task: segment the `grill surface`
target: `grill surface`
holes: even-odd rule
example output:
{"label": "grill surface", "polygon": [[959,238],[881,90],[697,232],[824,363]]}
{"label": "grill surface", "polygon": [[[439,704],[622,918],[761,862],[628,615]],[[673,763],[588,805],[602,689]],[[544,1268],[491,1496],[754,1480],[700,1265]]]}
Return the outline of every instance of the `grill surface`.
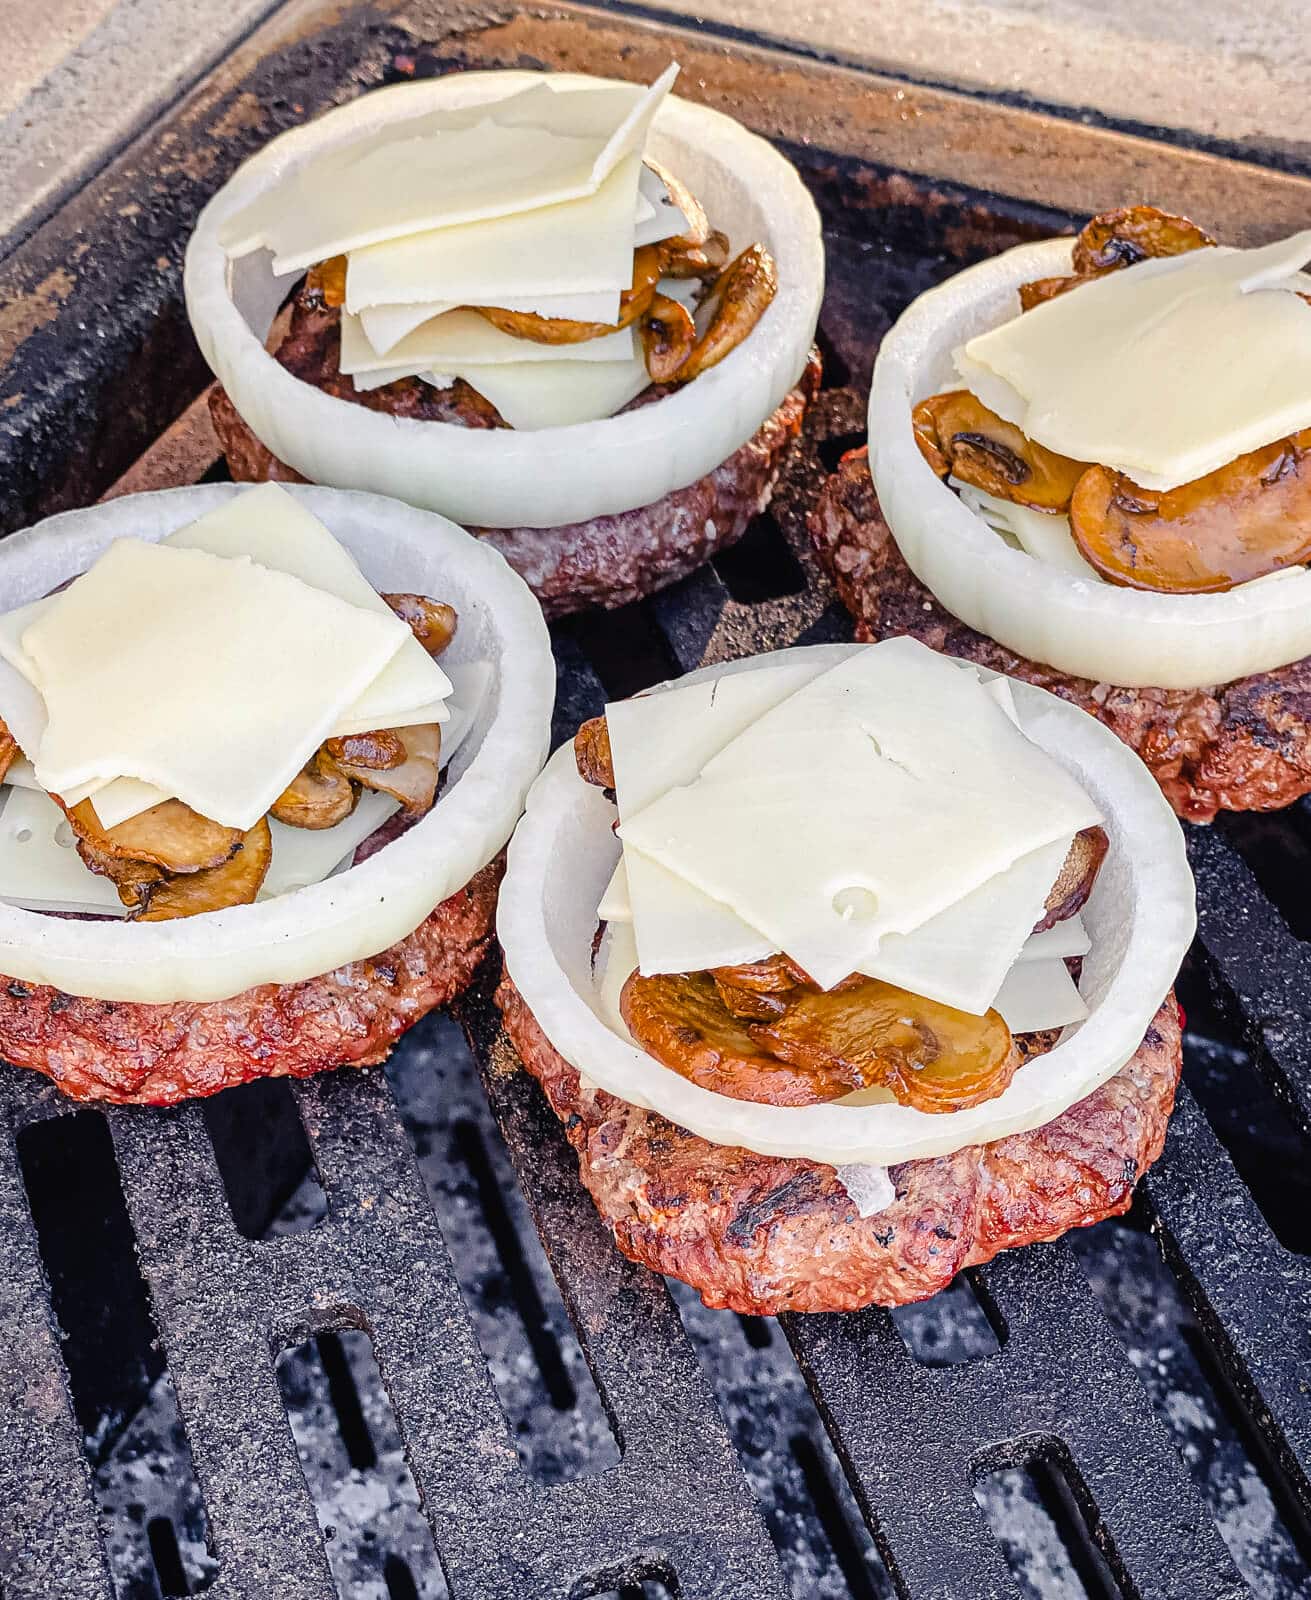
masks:
{"label": "grill surface", "polygon": [[[488,971],[457,1011],[552,1268],[548,1272],[459,1035],[440,1017],[413,1032],[388,1066],[167,1113],[77,1113],[29,1074],[0,1071],[0,1592],[9,1600],[93,1600],[205,1591],[218,1598],[540,1600],[608,1593],[746,1600],[777,1596],[1120,1596],[1153,1600],[1311,1594],[1304,1523],[1311,1514],[1311,1286],[1306,1209],[1311,954],[1299,937],[1307,815],[1194,832],[1202,924],[1184,995],[1195,1016],[1183,1089],[1162,1161],[1144,1183],[1134,1221],[995,1262],[928,1309],[763,1323],[711,1313],[620,1258],[581,1189],[562,1134],[497,1032]],[[616,695],[708,661],[849,632],[807,553],[802,519],[823,473],[860,434],[865,377],[878,339],[910,296],[964,264],[1108,204],[1148,197],[1190,210],[1236,243],[1271,236],[1304,217],[1306,180],[700,35],[573,9],[518,13],[401,3],[292,7],[0,266],[0,523],[6,529],[112,490],[187,481],[215,470],[197,357],[180,311],[179,262],[198,205],[269,134],[375,83],[465,66],[538,64],[649,77],[673,51],[685,65],[683,88],[780,140],[799,163],[824,213],[831,277],[823,322],[828,385],[776,501],[735,553],[644,606],[558,626],[558,739]],[[132,1270],[129,1222],[143,1279],[138,1349],[118,1351]],[[78,1377],[98,1362],[124,1380],[92,1405]]]}

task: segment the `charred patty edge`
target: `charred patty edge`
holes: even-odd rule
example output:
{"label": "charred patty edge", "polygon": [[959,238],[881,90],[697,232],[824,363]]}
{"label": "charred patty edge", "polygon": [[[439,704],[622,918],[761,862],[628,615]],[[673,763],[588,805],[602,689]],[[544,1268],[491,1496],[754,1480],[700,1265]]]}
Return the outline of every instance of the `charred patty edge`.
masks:
{"label": "charred patty edge", "polygon": [[507,974],[496,991],[506,1033],[526,1071],[539,1083],[578,1157],[580,1177],[619,1248],[629,1259],[692,1284],[708,1306],[754,1315],[852,1310],[875,1304],[893,1306],[927,1298],[945,1287],[961,1268],[985,1263],[1002,1251],[1046,1240],[1128,1210],[1137,1180],[1160,1155],[1182,1061],[1180,1019],[1173,992],[1163,1001],[1134,1057],[1104,1085],[1041,1128],[941,1157],[904,1163],[890,1170],[897,1197],[886,1211],[861,1219],[831,1165],[717,1146],[590,1084],[555,1050]]}
{"label": "charred patty edge", "polygon": [[398,1037],[434,1009],[457,997],[468,985],[492,942],[497,893],[504,866],[503,854],[478,872],[468,885],[439,904],[411,935],[378,954],[297,983],[260,985],[224,1001],[153,1004],[102,1001],[0,976],[0,1059],[44,1074],[71,1099],[89,1102],[166,1106],[265,1077],[304,1077],[339,1066],[375,1064],[384,1060]]}
{"label": "charred patty edge", "polygon": [[1311,791],[1311,657],[1224,684],[1188,690],[1118,687],[1066,674],[1018,655],[955,618],[910,571],[883,516],[863,448],[849,453],[824,485],[808,523],[812,542],[856,624],[856,638],[869,642],[907,634],[940,651],[1043,687],[1096,717],[1141,756],[1179,816],[1195,823],[1211,822],[1220,810],[1278,810]]}

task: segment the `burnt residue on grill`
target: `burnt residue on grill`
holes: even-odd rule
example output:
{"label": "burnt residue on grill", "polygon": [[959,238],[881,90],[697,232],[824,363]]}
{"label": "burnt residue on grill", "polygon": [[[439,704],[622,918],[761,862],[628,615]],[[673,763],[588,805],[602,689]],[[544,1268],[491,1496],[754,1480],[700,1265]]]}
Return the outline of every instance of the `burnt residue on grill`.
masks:
{"label": "burnt residue on grill", "polygon": [[[258,1085],[177,1112],[66,1112],[50,1087],[0,1068],[0,1591],[7,1600],[128,1600],[182,1592],[295,1600],[662,1600],[871,1600],[1009,1596],[1297,1600],[1310,1591],[1311,1289],[1305,1174],[1311,1091],[1308,828],[1305,808],[1192,833],[1202,915],[1197,959],[1185,977],[1187,1067],[1166,1151],[1130,1217],[994,1263],[917,1308],[776,1323],[708,1311],[681,1285],[664,1286],[620,1257],[579,1185],[567,1140],[498,1033],[489,967],[452,1021],[434,1016],[403,1041],[385,1070]],[[1239,243],[1295,228],[1307,212],[1305,181],[1012,108],[600,11],[466,6],[459,0],[314,1],[289,9],[0,263],[0,528],[99,495],[130,466],[138,486],[221,476],[197,410],[138,462],[207,381],[180,309],[180,263],[187,233],[206,196],[269,135],[377,83],[468,67],[546,65],[648,78],[677,54],[685,92],[744,118],[791,153],[819,202],[830,268],[820,330],[825,383],[769,508],[714,564],[623,613],[556,624],[557,744],[614,695],[751,651],[850,637],[850,624],[812,560],[804,520],[825,474],[863,438],[868,376],[879,338],[911,297],[967,264],[1113,203],[1161,195]]]}

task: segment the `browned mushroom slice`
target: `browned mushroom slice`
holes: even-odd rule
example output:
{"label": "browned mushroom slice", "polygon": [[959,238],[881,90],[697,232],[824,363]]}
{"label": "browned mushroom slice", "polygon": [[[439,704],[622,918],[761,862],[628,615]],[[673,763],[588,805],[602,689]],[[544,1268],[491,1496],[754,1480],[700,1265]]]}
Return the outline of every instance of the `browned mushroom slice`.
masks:
{"label": "browned mushroom slice", "polygon": [[699,244],[690,244],[682,240],[668,240],[659,245],[661,277],[678,280],[714,278],[728,264],[730,247],[728,235],[716,230]]}
{"label": "browned mushroom slice", "polygon": [[1018,292],[1022,311],[1026,311],[1057,297],[1080,285],[1092,281],[1087,277],[1070,275],[1061,277],[1052,277],[1031,281],[1020,285]]}
{"label": "browned mushroom slice", "polygon": [[777,954],[755,962],[712,969],[710,973],[722,1001],[734,1017],[743,1020],[766,1020],[782,1015],[800,987],[809,984],[808,976],[787,955]]}
{"label": "browned mushroom slice", "polygon": [[434,802],[439,775],[440,729],[439,724],[424,724],[392,731],[404,747],[406,757],[397,767],[379,769],[346,763],[335,763],[345,776],[365,787],[389,794],[400,801],[408,815],[420,816],[427,812]]}
{"label": "browned mushroom slice", "polygon": [[108,878],[114,883],[121,901],[132,913],[144,909],[152,887],[166,876],[161,868],[139,861],[130,860],[98,848],[87,839],[79,836],[76,840],[76,848],[83,862],[92,872]]}
{"label": "browned mushroom slice", "polygon": [[312,758],[273,804],[269,813],[283,825],[312,830],[332,828],[352,813],[358,796],[357,788],[329,761],[323,761],[319,751]]}
{"label": "browned mushroom slice", "polygon": [[1047,897],[1043,916],[1034,927],[1033,932],[1041,932],[1075,915],[1086,904],[1109,847],[1109,838],[1102,827],[1091,827],[1075,836],[1056,882]]}
{"label": "browned mushroom slice", "polygon": [[661,384],[673,381],[687,360],[696,342],[696,329],[691,315],[683,304],[657,293],[641,323],[640,332],[648,375],[654,383]]}
{"label": "browned mushroom slice", "polygon": [[704,210],[685,184],[661,164],[647,156],[643,162],[663,183],[671,199],[685,220],[686,225],[682,233],[663,243],[676,247],[692,247],[704,244],[710,236],[709,222]]}
{"label": "browned mushroom slice", "polygon": [[655,293],[661,273],[659,252],[655,246],[643,246],[634,253],[632,284],[621,294],[618,323],[608,324],[547,317],[493,307],[470,307],[504,333],[534,342],[554,345],[583,342],[611,334],[637,321],[647,310]]}
{"label": "browned mushroom slice", "polygon": [[762,244],[757,243],[749,246],[727,267],[715,282],[713,293],[715,304],[711,320],[677,374],[679,382],[690,381],[719,363],[748,336],[774,299],[778,286],[777,268],[772,257]]}
{"label": "browned mushroom slice", "polygon": [[102,853],[156,866],[173,873],[189,873],[209,869],[227,861],[240,846],[242,830],[226,827],[199,814],[179,800],[169,799],[107,830],[101,824],[90,798],[71,808],[63,807],[75,832]]}
{"label": "browned mushroom slice", "polygon": [[1086,224],[1076,239],[1073,252],[1073,265],[1076,275],[1094,275],[1120,269],[1148,258],[1175,256],[1215,245],[1216,239],[1188,219],[1148,205],[1138,205],[1101,212]]}
{"label": "browned mushroom slice", "polygon": [[409,625],[419,643],[432,655],[438,655],[448,646],[456,633],[458,622],[457,613],[453,607],[422,595],[405,593],[389,593],[381,596],[395,614]]}
{"label": "browned mushroom slice", "polygon": [[[733,1015],[714,976],[707,972],[646,977],[632,973],[621,992],[620,1008],[634,1039],[660,1062],[700,1085],[736,1098],[783,1105],[811,1104],[876,1086],[888,1087],[899,1101],[926,1111],[946,1112],[974,1105],[1001,1093],[1013,1076],[1021,1058],[999,1013],[971,1016],[874,979],[856,978],[825,994],[807,983],[784,991],[787,1003],[779,1014],[755,1021]],[[775,963],[760,963],[766,981],[791,976]]]}
{"label": "browned mushroom slice", "polygon": [[914,434],[922,455],[939,476],[951,475],[994,496],[1051,513],[1066,511],[1076,484],[1088,465],[1058,454],[1027,438],[1020,429],[1000,418],[965,389],[940,393],[920,402],[911,413]]}
{"label": "browned mushroom slice", "polygon": [[589,784],[605,789],[614,789],[616,783],[607,722],[603,715],[588,720],[581,725],[573,741],[576,765],[580,776]]}
{"label": "browned mushroom slice", "polygon": [[148,888],[142,908],[132,914],[132,920],[152,922],[186,917],[253,902],[266,877],[272,858],[272,838],[267,818],[261,818],[242,838],[235,854],[223,864],[201,872],[163,878]]}
{"label": "browned mushroom slice", "polygon": [[307,274],[305,288],[308,295],[326,307],[335,308],[344,306],[347,269],[347,256],[338,254],[311,268]]}
{"label": "browned mushroom slice", "polygon": [[324,748],[333,762],[379,770],[397,768],[406,758],[406,748],[395,730],[376,730],[369,732],[332,737],[326,741]]}
{"label": "browned mushroom slice", "polygon": [[1164,492],[1144,490],[1125,475],[1100,466],[1090,468],[1080,479],[1071,504],[1071,530],[1082,554],[1106,580],[1118,585],[1160,592],[1190,594],[1227,591],[1233,586],[1311,559],[1311,428],[1241,456],[1212,473]]}
{"label": "browned mushroom slice", "polygon": [[1173,256],[1216,245],[1216,240],[1191,221],[1145,204],[1101,213],[1088,222],[1075,240],[1073,254],[1074,275],[1037,280],[1019,287],[1021,309],[1025,312],[1078,286],[1146,259]]}
{"label": "browned mushroom slice", "polygon": [[1000,1094],[1014,1075],[1020,1061],[1007,1025],[995,1009],[977,1017],[878,980],[863,978],[826,992],[809,987],[799,990],[780,1018],[743,1024],[751,1039],[779,1059],[858,1088],[884,1083],[901,1102],[927,1112],[948,1112],[977,1105]]}
{"label": "browned mushroom slice", "polygon": [[13,762],[21,754],[17,742],[9,731],[3,720],[0,720],[0,781],[4,778]]}

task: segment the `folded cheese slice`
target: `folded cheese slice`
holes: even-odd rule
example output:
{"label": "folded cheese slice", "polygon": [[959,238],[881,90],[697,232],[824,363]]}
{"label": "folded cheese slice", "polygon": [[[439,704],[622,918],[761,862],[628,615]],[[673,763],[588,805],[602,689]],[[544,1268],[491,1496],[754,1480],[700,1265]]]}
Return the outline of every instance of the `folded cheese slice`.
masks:
{"label": "folded cheese slice", "polygon": [[1166,490],[1205,475],[1247,452],[1311,425],[1311,305],[1301,298],[1300,270],[1311,258],[1310,230],[1256,250],[1205,248],[1174,257],[1152,259],[1097,279],[969,340],[955,355],[960,377],[978,398],[1048,449],[1123,471],[1146,489]]}
{"label": "folded cheese slice", "polygon": [[425,324],[399,342],[384,356],[377,355],[358,317],[342,313],[340,371],[348,375],[395,369],[449,373],[464,365],[522,364],[532,362],[631,362],[637,349],[632,327],[576,343],[559,345],[545,344],[507,334],[473,310],[455,309]]}
{"label": "folded cheese slice", "polygon": [[[699,776],[622,820],[619,835],[625,843],[730,908],[826,987],[868,965],[885,935],[910,933],[1038,848],[1065,840],[1100,819],[1094,804],[1064,769],[1024,738],[974,675],[905,638],[864,650],[768,711],[704,765]],[[628,873],[635,919],[640,919],[630,855]],[[1016,952],[1033,919],[1014,942]]]}
{"label": "folded cheese slice", "polygon": [[[620,290],[615,290],[571,294],[507,296],[497,300],[485,297],[467,298],[461,303],[471,306],[498,306],[503,309],[548,318],[617,325],[620,311]],[[435,301],[425,304],[399,304],[367,308],[358,313],[361,327],[376,355],[386,356],[407,336],[435,318],[458,308],[458,303],[450,301]]]}
{"label": "folded cheese slice", "polygon": [[[519,213],[593,194],[620,162],[642,151],[652,121],[678,70],[672,65],[649,89],[611,83],[594,89],[555,92],[546,82],[503,100],[472,108],[442,109],[384,126],[368,137],[332,149],[308,161],[226,223],[221,242],[235,256],[262,246],[273,250],[275,273],[298,271],[330,256],[429,230]],[[626,214],[631,223],[636,195],[630,194]]]}
{"label": "folded cheese slice", "polygon": [[[117,541],[26,629],[22,643],[35,666],[48,721],[32,760],[42,787],[56,794],[106,773],[137,778],[176,796],[205,816],[232,827],[248,828],[261,817],[347,710],[357,703],[412,634],[401,620],[355,605],[248,559],[236,560],[129,539]],[[151,626],[134,629],[126,623],[135,615],[149,616]]]}
{"label": "folded cheese slice", "polygon": [[633,208],[641,167],[639,154],[627,158],[593,194],[566,203],[464,225],[431,230],[350,251],[347,270],[346,309],[353,313],[379,306],[436,299],[497,304],[525,295],[618,291],[630,285],[633,266]]}
{"label": "folded cheese slice", "polygon": [[454,376],[462,377],[490,402],[510,426],[521,431],[567,426],[612,416],[648,387],[650,380],[640,349],[627,361],[587,362],[574,361],[509,363],[480,366],[459,363]]}

